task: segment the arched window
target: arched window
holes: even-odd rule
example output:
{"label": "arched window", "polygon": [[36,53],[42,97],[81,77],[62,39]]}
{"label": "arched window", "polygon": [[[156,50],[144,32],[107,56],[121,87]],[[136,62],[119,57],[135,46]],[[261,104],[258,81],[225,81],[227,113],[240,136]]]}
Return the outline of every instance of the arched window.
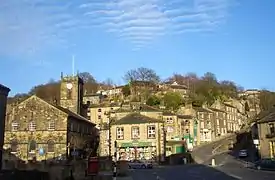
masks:
{"label": "arched window", "polygon": [[32,140],[31,142],[30,140],[29,147],[29,152],[35,152],[36,151],[36,147],[37,147],[36,141]]}
{"label": "arched window", "polygon": [[48,146],[47,150],[49,151],[47,152],[54,152],[55,146],[55,144],[53,140],[49,140],[48,143],[47,147]]}
{"label": "arched window", "polygon": [[11,152],[16,153],[18,149],[18,141],[15,139],[11,141]]}

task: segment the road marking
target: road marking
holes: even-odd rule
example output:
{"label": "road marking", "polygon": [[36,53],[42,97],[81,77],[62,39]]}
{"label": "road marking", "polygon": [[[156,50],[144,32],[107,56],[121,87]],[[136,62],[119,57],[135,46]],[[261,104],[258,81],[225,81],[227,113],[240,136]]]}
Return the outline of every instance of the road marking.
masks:
{"label": "road marking", "polygon": [[228,175],[234,178],[239,179],[241,180],[242,178],[242,177],[232,174],[227,173],[227,175]]}

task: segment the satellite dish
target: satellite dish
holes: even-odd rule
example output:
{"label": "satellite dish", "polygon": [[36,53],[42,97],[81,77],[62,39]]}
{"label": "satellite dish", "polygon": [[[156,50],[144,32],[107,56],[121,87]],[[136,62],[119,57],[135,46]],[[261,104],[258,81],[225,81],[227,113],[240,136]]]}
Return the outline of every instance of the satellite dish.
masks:
{"label": "satellite dish", "polygon": [[66,85],[67,89],[70,89],[68,90],[72,89],[73,85],[70,83],[69,83]]}

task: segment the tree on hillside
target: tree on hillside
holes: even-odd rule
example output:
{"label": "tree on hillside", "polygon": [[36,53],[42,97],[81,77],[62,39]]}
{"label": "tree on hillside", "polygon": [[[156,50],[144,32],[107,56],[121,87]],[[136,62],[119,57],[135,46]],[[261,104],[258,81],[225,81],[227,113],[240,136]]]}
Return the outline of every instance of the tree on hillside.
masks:
{"label": "tree on hillside", "polygon": [[164,104],[167,109],[173,110],[177,110],[180,106],[181,105],[183,104],[183,99],[180,93],[174,92],[168,92],[164,95],[163,100]]}
{"label": "tree on hillside", "polygon": [[146,68],[142,67],[139,68],[130,70],[127,72],[126,73],[123,78],[124,78],[124,80],[128,82],[135,81],[145,81],[152,82],[156,83],[160,81],[160,78],[153,69]]}
{"label": "tree on hillside", "polygon": [[88,72],[82,72],[78,74],[81,79],[82,77],[82,79],[84,82],[84,87],[85,93],[91,94],[89,93],[95,93],[98,89],[98,84],[93,76]]}
{"label": "tree on hillside", "polygon": [[103,80],[103,84],[109,87],[114,87],[115,85],[114,81],[110,78],[107,78],[104,82]]}
{"label": "tree on hillside", "polygon": [[223,101],[225,101],[229,99],[230,98],[236,98],[238,97],[238,93],[241,88],[238,88],[233,82],[229,81],[223,81],[219,82],[214,74],[210,72],[206,72],[203,77],[199,77],[194,73],[189,73],[185,75],[178,74],[174,74],[173,76],[168,79],[173,80],[174,80],[181,84],[186,84],[189,88],[189,100],[187,100],[193,102],[192,103],[197,105],[201,105],[205,102],[208,104],[212,104],[215,100],[219,99]]}
{"label": "tree on hillside", "polygon": [[126,86],[123,86],[122,90],[122,94],[126,97],[130,95],[131,95],[130,86],[128,85],[124,85]]}
{"label": "tree on hillside", "polygon": [[274,107],[275,103],[275,92],[271,92],[266,90],[264,90],[260,92],[259,96],[260,104],[260,108],[262,111],[269,110]]}
{"label": "tree on hillside", "polygon": [[160,105],[161,101],[162,100],[155,95],[151,95],[151,97],[150,95],[146,102],[147,105],[151,106],[155,106]]}
{"label": "tree on hillside", "polygon": [[94,77],[88,72],[82,72],[78,74],[80,78],[85,82],[83,83],[96,83],[96,81]]}

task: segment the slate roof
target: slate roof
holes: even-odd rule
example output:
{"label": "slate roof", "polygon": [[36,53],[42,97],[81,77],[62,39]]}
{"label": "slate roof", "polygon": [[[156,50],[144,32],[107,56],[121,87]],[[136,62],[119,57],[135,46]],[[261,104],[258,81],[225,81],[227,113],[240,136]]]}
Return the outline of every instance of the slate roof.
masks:
{"label": "slate roof", "polygon": [[224,112],[225,114],[225,111],[219,109],[213,108],[209,108],[210,110],[220,112]]}
{"label": "slate roof", "polygon": [[177,115],[178,118],[185,119],[192,119],[194,117],[191,115]]}
{"label": "slate roof", "polygon": [[211,111],[207,109],[200,107],[194,107],[192,108],[198,112],[204,112],[211,113]]}
{"label": "slate roof", "polygon": [[176,114],[168,111],[164,111],[163,114],[163,116],[178,116]]}
{"label": "slate roof", "polygon": [[260,120],[259,119],[258,123],[264,123],[275,122],[275,112],[273,112],[271,113]]}
{"label": "slate roof", "polygon": [[7,87],[1,84],[0,85],[0,89],[3,89],[9,91],[11,90]]}
{"label": "slate roof", "polygon": [[142,105],[136,105],[141,107],[138,109],[132,109],[130,105],[128,109],[128,107],[122,107],[116,110],[116,112],[130,112],[134,111],[145,112],[161,112],[163,111],[159,109],[145,104],[140,104]]}
{"label": "slate roof", "polygon": [[162,123],[162,121],[157,119],[148,117],[140,114],[138,113],[132,113],[114,122],[113,125],[117,125],[130,124],[128,125],[133,124],[138,124],[155,123]]}
{"label": "slate roof", "polygon": [[273,108],[267,111],[263,111],[258,114],[254,119],[254,121],[256,121],[258,123],[264,123],[271,122],[275,122],[275,108]]}
{"label": "slate roof", "polygon": [[[65,114],[69,114],[67,115],[83,121],[87,121],[91,123],[93,123],[91,121],[84,117],[69,110],[70,109],[63,108],[63,107],[51,104],[52,105],[61,111],[67,113]],[[94,122],[93,124],[95,125]]]}
{"label": "slate roof", "polygon": [[232,108],[236,108],[236,107],[230,104],[226,103],[224,103],[224,105]]}

